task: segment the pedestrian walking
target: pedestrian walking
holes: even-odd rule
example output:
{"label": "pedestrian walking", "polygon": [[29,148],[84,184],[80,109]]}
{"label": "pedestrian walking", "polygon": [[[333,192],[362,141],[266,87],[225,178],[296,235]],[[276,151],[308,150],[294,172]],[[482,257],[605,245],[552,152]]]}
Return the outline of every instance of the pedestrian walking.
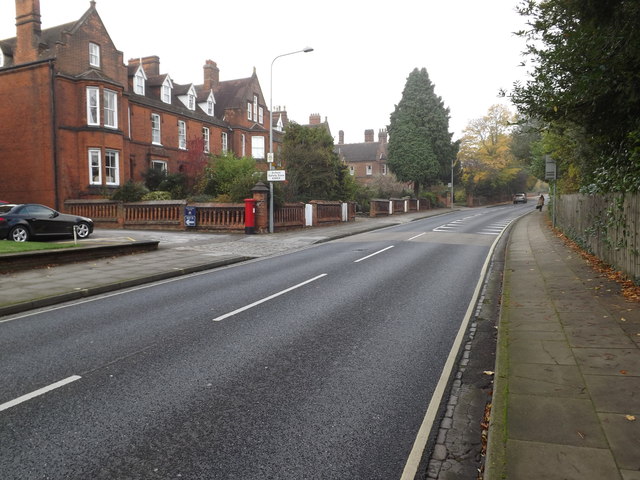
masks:
{"label": "pedestrian walking", "polygon": [[537,209],[541,212],[545,202],[544,195],[541,194],[538,199],[537,203],[536,208]]}

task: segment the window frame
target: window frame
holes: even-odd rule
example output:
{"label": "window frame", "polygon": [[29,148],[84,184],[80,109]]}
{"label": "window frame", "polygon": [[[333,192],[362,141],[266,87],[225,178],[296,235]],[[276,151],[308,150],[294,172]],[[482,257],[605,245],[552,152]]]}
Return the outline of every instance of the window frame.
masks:
{"label": "window frame", "polygon": [[182,150],[187,150],[187,131],[186,122],[182,120],[178,120],[178,148]]}
{"label": "window frame", "polygon": [[[119,151],[111,149],[105,149],[105,184],[108,185],[119,185],[120,183],[119,173],[120,153]],[[111,176],[113,180],[109,181]]]}
{"label": "window frame", "polygon": [[221,136],[222,152],[223,154],[228,152],[228,136],[227,132],[221,132]]}
{"label": "window frame", "polygon": [[255,95],[254,93],[253,102],[253,121],[257,122],[258,116],[258,95]]}
{"label": "window frame", "polygon": [[144,96],[146,89],[146,76],[142,67],[139,67],[134,76],[133,83],[133,89],[135,94]]}
{"label": "window frame", "polygon": [[[265,153],[265,146],[266,144],[264,136],[251,136],[251,148],[252,158],[255,160],[263,160],[266,158]],[[262,156],[257,156],[260,155]]]}
{"label": "window frame", "polygon": [[[102,161],[101,150],[97,148],[89,148],[88,151],[89,180],[89,185],[102,185]],[[94,172],[97,172],[97,180],[93,178],[95,177]],[[94,163],[94,160],[97,160],[97,163]]]}
{"label": "window frame", "polygon": [[100,68],[101,66],[101,58],[100,45],[93,42],[89,42],[89,64],[91,67]]}
{"label": "window frame", "polygon": [[369,164],[367,165],[366,166],[366,175],[369,176],[373,175],[373,166]]}
{"label": "window frame", "polygon": [[[161,130],[161,126],[162,120],[160,114],[151,113],[151,140],[152,144],[162,145]],[[157,128],[154,128],[155,120],[157,118]]]}
{"label": "window frame", "polygon": [[[118,129],[118,96],[117,92],[107,89],[103,89],[103,115],[104,127],[111,128]],[[113,101],[113,105],[110,105],[110,101]]]}
{"label": "window frame", "polygon": [[[100,91],[99,87],[93,86],[86,86],[86,97],[87,119],[87,124],[91,126],[100,126]],[[92,104],[92,101],[95,101],[95,104]],[[91,118],[95,116],[95,119]]]}
{"label": "window frame", "polygon": [[203,141],[203,152],[206,153],[210,153],[210,130],[208,127],[204,126],[202,127]]}
{"label": "window frame", "polygon": [[252,115],[252,111],[253,107],[251,102],[247,102],[247,120],[252,121],[253,119]]}
{"label": "window frame", "polygon": [[[167,161],[155,159],[151,159],[150,169],[159,170],[165,173],[168,173],[168,168]],[[158,169],[157,166],[161,166]]]}
{"label": "window frame", "polygon": [[172,94],[172,85],[170,80],[168,76],[163,83],[161,89],[161,99],[164,103],[169,104],[173,103],[171,102]]}

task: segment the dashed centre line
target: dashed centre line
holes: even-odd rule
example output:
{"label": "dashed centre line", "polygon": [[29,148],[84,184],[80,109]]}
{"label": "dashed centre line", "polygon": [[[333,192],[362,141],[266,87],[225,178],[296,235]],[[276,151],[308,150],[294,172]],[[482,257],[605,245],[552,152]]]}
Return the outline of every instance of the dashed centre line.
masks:
{"label": "dashed centre line", "polygon": [[6,403],[0,404],[0,411],[8,409],[27,401],[51,391],[78,380],[82,378],[78,375],[74,375],[29,393],[19,397]]}

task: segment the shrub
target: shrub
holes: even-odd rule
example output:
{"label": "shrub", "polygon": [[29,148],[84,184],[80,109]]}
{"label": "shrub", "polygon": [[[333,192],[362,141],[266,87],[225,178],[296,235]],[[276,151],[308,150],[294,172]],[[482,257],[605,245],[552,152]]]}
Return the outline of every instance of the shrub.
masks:
{"label": "shrub", "polygon": [[138,182],[134,182],[131,180],[121,186],[115,191],[111,197],[112,200],[127,202],[136,202],[141,200],[145,194],[146,194],[150,191],[142,183]]}
{"label": "shrub", "polygon": [[154,191],[146,194],[142,197],[143,202],[144,201],[150,201],[167,200],[171,200],[172,196],[170,192],[164,191]]}

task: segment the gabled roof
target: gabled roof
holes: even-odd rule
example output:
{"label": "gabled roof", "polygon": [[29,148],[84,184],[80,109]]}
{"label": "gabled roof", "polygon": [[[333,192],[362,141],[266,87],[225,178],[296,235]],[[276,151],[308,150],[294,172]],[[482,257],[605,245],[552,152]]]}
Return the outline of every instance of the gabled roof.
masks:
{"label": "gabled roof", "polygon": [[159,86],[163,85],[167,78],[169,78],[170,83],[171,81],[170,76],[167,74],[159,74],[161,75],[157,75],[149,77],[148,76],[147,82],[146,82],[148,86],[153,87]]}
{"label": "gabled roof", "polygon": [[[55,58],[55,46],[57,42],[64,42],[64,34],[74,34],[86,22],[90,15],[95,14],[102,23],[95,7],[95,2],[91,2],[89,9],[85,12],[79,20],[41,30],[40,37],[40,48],[38,56],[40,60],[46,60]],[[13,59],[17,41],[17,37],[12,37],[4,40],[0,40],[0,46],[5,56]],[[109,35],[105,27],[105,31],[108,37]],[[9,63],[13,66],[13,61]],[[110,37],[109,41],[113,43]],[[5,67],[10,65],[6,63]]]}
{"label": "gabled roof", "polygon": [[340,144],[335,146],[335,149],[342,158],[347,162],[372,162],[378,160],[379,142],[365,142],[367,143],[347,144]]}
{"label": "gabled roof", "polygon": [[227,109],[246,109],[246,101],[253,101],[253,97],[256,93],[259,97],[259,101],[263,106],[265,103],[255,69],[252,76],[247,78],[224,81],[219,82],[213,89],[217,107],[223,112]]}

